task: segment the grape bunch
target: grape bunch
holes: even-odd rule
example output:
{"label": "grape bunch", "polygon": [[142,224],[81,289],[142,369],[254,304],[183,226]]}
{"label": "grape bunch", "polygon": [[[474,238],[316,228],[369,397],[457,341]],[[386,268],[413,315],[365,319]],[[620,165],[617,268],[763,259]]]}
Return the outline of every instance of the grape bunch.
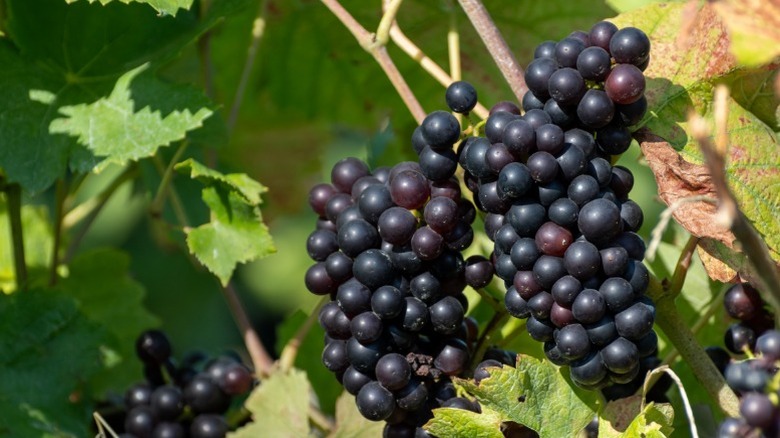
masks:
{"label": "grape bunch", "polygon": [[744,354],[745,350],[752,351],[756,346],[756,341],[759,336],[768,330],[774,328],[774,315],[766,309],[766,304],[755,289],[747,283],[740,283],[732,286],[728,289],[724,297],[724,306],[728,314],[733,318],[739,321],[730,325],[725,333],[724,342],[727,349],[733,353],[739,355]]}
{"label": "grape bunch", "polygon": [[386,436],[411,436],[425,434],[420,427],[431,417],[433,408],[446,405],[455,393],[449,378],[465,372],[476,340],[477,322],[464,316],[469,304],[463,292],[467,284],[482,286],[493,278],[492,264],[482,256],[464,260],[461,253],[473,240],[472,222],[477,214],[474,206],[461,196],[460,186],[454,174],[458,164],[451,147],[460,138],[460,125],[450,113],[433,112],[416,131],[412,143],[420,149],[419,162],[402,162],[391,168],[381,167],[371,172],[365,163],[355,158],[345,158],[332,166],[331,183],[316,184],[309,192],[309,204],[318,217],[316,228],[307,239],[307,252],[314,262],[304,277],[309,292],[330,297],[319,313],[319,322],[327,333],[321,361],[336,375],[347,391],[356,396],[356,405],[363,416],[374,421],[386,421]]}
{"label": "grape bunch", "polygon": [[[635,179],[627,167],[611,165],[612,156],[626,151],[632,138],[627,126],[635,124],[645,114],[644,81],[641,71],[649,59],[649,39],[636,28],[618,29],[609,22],[597,23],[588,34],[580,31],[557,43],[542,42],[525,74],[530,90],[523,99],[524,114],[510,101],[494,105],[484,125],[484,136],[469,137],[460,145],[458,159],[464,169],[466,186],[473,192],[476,206],[485,213],[485,231],[494,244],[492,258],[495,272],[506,284],[505,306],[512,316],[527,319],[527,333],[542,343],[547,357],[558,365],[570,365],[572,379],[580,386],[596,389],[611,383],[625,384],[638,378],[641,370],[640,361],[656,352],[657,337],[653,330],[655,307],[645,293],[650,277],[643,263],[645,244],[636,232],[644,221],[640,206],[628,197]],[[634,72],[643,78],[630,94],[624,88],[633,81]]]}
{"label": "grape bunch", "polygon": [[773,330],[767,330],[756,339],[751,349],[754,353],[753,358],[739,362],[730,362],[725,369],[726,382],[740,397],[740,418],[729,418],[720,424],[718,438],[767,437],[775,437],[780,435],[780,410],[777,405],[780,389],[776,375],[780,358],[780,332]]}
{"label": "grape bunch", "polygon": [[254,379],[248,368],[236,357],[224,356],[210,360],[201,353],[188,355],[178,367],[173,362],[171,345],[166,335],[157,329],[141,333],[136,342],[136,351],[144,366],[145,381],[135,384],[126,391],[124,397],[124,420],[115,428],[123,432],[119,436],[123,438],[176,438],[180,437],[203,438],[226,437],[229,428],[224,415],[230,406],[233,398],[248,392],[254,384]]}

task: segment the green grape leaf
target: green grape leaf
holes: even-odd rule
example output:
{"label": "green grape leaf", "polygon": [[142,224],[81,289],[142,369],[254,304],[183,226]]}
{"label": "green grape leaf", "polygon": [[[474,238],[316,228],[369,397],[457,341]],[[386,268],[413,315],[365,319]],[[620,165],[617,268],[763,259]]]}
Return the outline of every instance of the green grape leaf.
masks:
{"label": "green grape leaf", "polygon": [[211,221],[187,232],[187,243],[190,251],[213,273],[226,285],[238,264],[264,257],[276,251],[267,227],[263,222],[259,206],[262,201],[260,194],[266,190],[264,186],[243,174],[222,174],[214,170],[209,169],[193,160],[188,160],[174,166],[178,171],[189,174],[207,186],[202,192],[202,198],[211,211]]}
{"label": "green grape leaf", "polygon": [[433,410],[434,418],[430,420],[425,426],[426,430],[435,436],[445,437],[480,438],[501,438],[505,435],[500,431],[501,423],[501,418],[499,414],[490,409],[483,409],[481,414],[465,410],[452,408],[440,408]]}
{"label": "green grape leaf", "polygon": [[350,438],[373,437],[382,436],[384,425],[382,422],[376,422],[368,420],[360,414],[355,404],[355,397],[344,390],[336,401],[335,429],[328,435],[328,438]]}
{"label": "green grape leaf", "polygon": [[722,18],[728,30],[731,41],[731,51],[741,64],[751,66],[756,66],[768,63],[780,56],[780,4],[772,1],[762,2],[754,2],[731,0],[727,0],[714,3],[715,9]]}
{"label": "green grape leaf", "polygon": [[[621,15],[614,20],[618,26],[634,26],[647,30],[652,43],[651,62],[645,73],[648,79],[646,93],[649,109],[645,130],[637,135],[643,152],[656,178],[661,199],[670,205],[684,198],[703,195],[715,198],[715,192],[698,146],[688,131],[687,113],[694,110],[712,123],[714,85],[739,71],[736,60],[728,51],[729,37],[723,22],[709,3],[704,3],[696,14],[686,14],[686,5],[678,4],[653,5]],[[764,237],[775,260],[780,260],[780,227],[775,219],[780,213],[780,157],[777,153],[777,137],[763,122],[729,97],[727,127],[730,137],[726,172],[729,183],[743,211]],[[716,240],[734,250],[734,237],[715,215],[715,206],[705,202],[686,202],[674,212],[674,218],[693,235]],[[681,28],[688,29],[679,39]],[[707,258],[704,265],[710,270]]]}
{"label": "green grape leaf", "polygon": [[123,164],[129,161],[134,161],[154,155],[159,147],[183,139],[188,131],[201,127],[204,120],[213,113],[207,108],[200,108],[194,115],[188,108],[181,111],[174,111],[164,116],[158,111],[152,111],[148,106],[137,110],[131,97],[129,87],[132,80],[149,66],[145,64],[126,73],[119,78],[109,97],[100,99],[92,103],[60,107],[59,112],[67,117],[55,119],[50,123],[50,132],[54,134],[67,134],[77,137],[80,143],[86,146],[97,156],[106,157],[105,163]]}
{"label": "green grape leaf", "polygon": [[517,368],[507,367],[491,370],[490,377],[481,381],[479,385],[470,380],[457,379],[458,383],[477,399],[483,408],[494,411],[501,422],[510,421],[523,425],[537,432],[542,438],[551,437],[576,436],[592,419],[598,409],[600,398],[598,394],[580,388],[573,384],[568,375],[568,369],[560,368],[546,361],[523,355],[518,355]]}
{"label": "green grape leaf", "polygon": [[641,8],[651,4],[664,3],[679,2],[683,2],[686,0],[606,0],[606,3],[613,9],[619,13],[624,13],[632,10]]}
{"label": "green grape leaf", "polygon": [[8,436],[88,436],[89,408],[86,404],[85,382],[101,368],[101,349],[105,336],[102,330],[85,319],[79,311],[76,301],[58,292],[38,290],[29,290],[8,296],[0,294],[0,408],[4,414],[0,416],[0,434]]}
{"label": "green grape leaf", "polygon": [[672,434],[673,430],[672,425],[674,417],[674,412],[671,405],[649,403],[640,411],[642,398],[639,394],[607,403],[599,418],[599,438],[621,438],[644,437],[666,438]]}
{"label": "green grape leaf", "polygon": [[93,391],[101,398],[109,390],[121,390],[136,382],[142,374],[142,364],[136,359],[134,345],[138,334],[145,330],[159,326],[160,321],[143,307],[144,287],[128,275],[130,260],[126,254],[113,249],[95,249],[76,256],[69,265],[67,275],[60,280],[57,289],[77,300],[80,309],[87,319],[105,328],[112,337],[112,342],[104,347],[104,354],[111,354],[112,362],[92,379]]}
{"label": "green grape leaf", "polygon": [[[22,205],[21,216],[26,265],[28,270],[28,277],[32,282],[41,274],[47,273],[47,268],[51,260],[51,251],[53,246],[52,229],[48,219],[48,210],[44,207],[29,205]],[[10,239],[4,237],[0,242],[0,293],[6,293],[14,291],[16,287],[16,279],[12,243]],[[7,204],[4,198],[0,196],[0,236],[11,236],[8,217]]]}
{"label": "green grape leaf", "polygon": [[249,410],[252,415],[252,423],[240,428],[234,432],[227,434],[231,438],[256,437],[260,436],[270,438],[305,437],[309,435],[308,416],[310,401],[310,384],[305,373],[301,370],[293,369],[287,372],[279,371],[264,379],[261,383],[251,394],[245,404],[245,408]]}
{"label": "green grape leaf", "polygon": [[[180,11],[176,17],[158,15],[146,5],[135,3],[124,5],[114,2],[104,6],[83,1],[68,5],[63,0],[8,0],[6,4],[8,37],[0,41],[0,62],[4,67],[0,71],[0,139],[0,166],[10,182],[18,182],[29,192],[36,193],[44,190],[69,169],[74,172],[90,172],[101,160],[72,136],[50,133],[49,126],[58,115],[59,107],[88,105],[110,94],[120,76],[145,63],[151,63],[150,72],[154,71],[226,16],[244,9],[252,0],[222,0],[213,4],[201,19],[195,11]],[[200,93],[196,96],[190,87],[174,86],[144,74],[135,79],[130,88],[136,109],[147,108],[165,115],[187,108],[192,115],[214,106]],[[225,131],[216,125],[225,124],[220,117],[209,117],[204,130],[216,133]]]}
{"label": "green grape leaf", "polygon": [[[129,3],[133,2],[142,3],[146,3],[157,11],[162,14],[175,15],[179,8],[186,10],[191,8],[193,0],[86,0],[90,3],[98,2],[103,5],[105,5],[113,1],[119,1],[123,3]],[[66,0],[67,3],[72,3],[79,0]]]}

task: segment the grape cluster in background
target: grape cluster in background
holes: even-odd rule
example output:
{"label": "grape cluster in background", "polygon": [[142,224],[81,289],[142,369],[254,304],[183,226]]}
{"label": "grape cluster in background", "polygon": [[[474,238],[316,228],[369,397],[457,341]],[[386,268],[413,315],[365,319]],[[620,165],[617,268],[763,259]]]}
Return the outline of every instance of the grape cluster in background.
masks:
{"label": "grape cluster in background", "polygon": [[570,365],[572,381],[583,387],[596,390],[612,383],[626,384],[640,378],[641,360],[656,353],[657,337],[652,329],[655,307],[645,294],[650,276],[642,262],[646,246],[637,232],[644,218],[640,207],[628,197],[633,185],[633,175],[626,167],[612,165],[613,156],[626,151],[632,139],[628,127],[640,121],[646,110],[643,70],[649,60],[650,40],[637,28],[619,29],[609,22],[599,22],[588,32],[575,32],[559,42],[544,42],[536,48],[534,61],[525,70],[529,90],[523,98],[523,115],[518,107],[507,101],[494,106],[484,126],[485,137],[469,137],[462,145],[459,159],[479,209],[486,212],[485,231],[495,245],[492,257],[496,272],[507,287],[505,303],[510,315],[527,320],[526,328],[531,337],[543,343],[546,356],[556,365]]}
{"label": "grape cluster in background", "polygon": [[248,393],[255,383],[252,373],[237,357],[225,356],[209,359],[205,354],[195,353],[185,356],[179,365],[174,363],[170,341],[162,331],[150,330],[141,334],[136,341],[136,353],[143,363],[145,380],[134,385],[125,392],[122,408],[118,415],[109,416],[117,419],[113,427],[121,438],[224,438],[230,429],[224,414],[231,406],[233,399]]}

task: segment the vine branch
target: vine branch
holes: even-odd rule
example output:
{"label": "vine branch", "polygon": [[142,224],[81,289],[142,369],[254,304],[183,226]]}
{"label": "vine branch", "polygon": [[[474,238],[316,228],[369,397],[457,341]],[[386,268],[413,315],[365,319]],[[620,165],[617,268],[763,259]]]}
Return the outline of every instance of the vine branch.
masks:
{"label": "vine branch", "polygon": [[693,255],[697,247],[699,240],[699,238],[695,236],[690,236],[678,259],[669,287],[670,292],[673,296],[677,296],[681,291],[691,264]]}
{"label": "vine branch", "polygon": [[223,295],[234,318],[241,332],[244,342],[253,364],[256,373],[263,376],[268,375],[273,365],[273,361],[264,346],[257,333],[254,329],[248,316],[242,305],[237,293],[232,283],[230,281],[226,286],[221,288]]}
{"label": "vine branch", "polygon": [[51,258],[50,262],[51,264],[49,272],[49,287],[54,286],[57,281],[57,270],[59,259],[59,254],[62,238],[62,225],[67,194],[68,190],[63,179],[58,179],[56,184],[53,231],[54,242],[53,242]]}
{"label": "vine branch", "polygon": [[481,0],[458,0],[462,8],[466,14],[496,63],[515,96],[519,103],[527,90],[524,78],[524,71],[520,65],[484,6]]}
{"label": "vine branch", "polygon": [[[344,25],[356,39],[362,48],[371,54],[383,70],[402,99],[416,121],[419,125],[426,115],[424,110],[401,74],[393,62],[388,53],[385,46],[380,43],[375,37],[356,21],[348,11],[336,0],[320,0]],[[396,0],[397,4],[401,2]]]}
{"label": "vine branch", "polygon": [[14,263],[17,288],[19,290],[26,290],[27,286],[27,268],[25,254],[23,231],[21,215],[22,204],[21,199],[21,186],[18,184],[9,184],[5,186],[8,205],[9,220],[14,259]]}
{"label": "vine branch", "polygon": [[228,131],[232,132],[237,121],[239,111],[243,98],[255,60],[259,44],[264,34],[266,22],[267,7],[268,3],[267,0],[261,0],[257,14],[253,22],[251,34],[252,38],[247,51],[247,55],[231,107],[227,123]]}

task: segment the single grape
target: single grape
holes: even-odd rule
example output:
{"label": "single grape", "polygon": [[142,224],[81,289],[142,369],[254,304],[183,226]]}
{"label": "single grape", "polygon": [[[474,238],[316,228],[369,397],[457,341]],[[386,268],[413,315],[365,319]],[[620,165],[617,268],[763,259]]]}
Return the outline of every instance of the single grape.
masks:
{"label": "single grape", "polygon": [[422,129],[422,135],[428,145],[435,150],[441,150],[450,148],[458,139],[460,135],[460,126],[456,118],[448,112],[439,110],[431,113],[426,116],[421,125]]}
{"label": "single grape", "polygon": [[580,322],[584,324],[592,324],[602,319],[606,312],[606,304],[603,296],[597,290],[591,289],[584,289],[577,295],[572,304],[572,311],[575,318]]}
{"label": "single grape", "polygon": [[627,27],[616,31],[610,40],[609,47],[610,53],[617,63],[626,63],[638,66],[645,62],[649,55],[650,49],[650,40],[644,32],[634,27]]}
{"label": "single grape", "polygon": [[186,404],[196,413],[222,413],[226,411],[230,403],[230,398],[215,382],[205,375],[198,375],[184,388],[183,395]]}
{"label": "single grape", "polygon": [[325,183],[321,183],[312,187],[309,192],[308,200],[309,204],[313,211],[321,217],[325,217],[325,207],[328,201],[337,191],[332,185]]}
{"label": "single grape", "polygon": [[447,296],[432,304],[429,308],[430,321],[435,332],[445,335],[452,335],[459,329],[464,319],[464,308],[457,299],[451,296]]}
{"label": "single grape", "polygon": [[774,362],[780,358],[780,332],[773,330],[769,330],[759,336],[756,342],[755,352],[762,355],[763,358]]}
{"label": "single grape", "polygon": [[529,170],[531,177],[537,182],[541,184],[552,182],[558,174],[559,165],[554,156],[547,152],[539,151],[532,154],[528,159],[526,165]]}
{"label": "single grape", "polygon": [[551,120],[552,124],[558,126],[562,129],[569,129],[573,127],[577,124],[578,120],[576,112],[576,108],[564,106],[561,106],[555,99],[548,99],[544,104],[543,110],[548,114]]}
{"label": "single grape", "polygon": [[552,119],[550,117],[545,111],[541,110],[534,109],[528,111],[522,116],[522,120],[525,120],[534,130],[543,125],[546,124],[552,123]]}
{"label": "single grape", "polygon": [[566,144],[562,152],[556,157],[561,173],[566,181],[570,181],[585,171],[587,163],[586,154],[577,144]]}
{"label": "single grape", "polygon": [[563,260],[564,267],[569,274],[581,280],[584,280],[598,274],[601,268],[601,257],[598,249],[591,243],[587,241],[576,241],[569,246],[564,255]]}
{"label": "single grape", "polygon": [[505,197],[514,199],[519,198],[527,193],[533,185],[533,180],[529,169],[523,163],[512,162],[501,168],[498,179],[497,188]]}
{"label": "single grape", "polygon": [[602,269],[605,275],[608,277],[622,276],[625,272],[627,268],[629,258],[628,253],[623,247],[617,246],[604,248],[600,252]]}
{"label": "single grape", "polygon": [[556,281],[551,288],[551,293],[556,303],[565,307],[570,308],[573,304],[577,296],[583,289],[581,282],[576,278],[570,275],[565,275]]}
{"label": "single grape", "polygon": [[618,235],[622,230],[622,225],[619,208],[613,203],[604,199],[595,199],[584,205],[580,210],[578,218],[578,227],[587,240],[596,244],[606,243]]}
{"label": "single grape", "polygon": [[[375,342],[380,338],[383,332],[384,326],[381,319],[374,313],[369,311],[359,314],[352,318],[350,326],[353,337],[361,343],[365,345]],[[342,369],[346,369],[345,365]]]}
{"label": "single grape", "polygon": [[405,297],[406,306],[400,317],[401,318],[403,329],[415,332],[422,330],[425,326],[429,317],[428,314],[428,308],[426,304],[420,300],[414,297]]}
{"label": "single grape", "polygon": [[603,347],[614,341],[619,336],[615,325],[613,317],[609,315],[606,315],[596,322],[585,325],[585,328],[589,339],[592,344],[597,347]]}
{"label": "single grape", "polygon": [[572,234],[568,229],[553,222],[547,222],[540,226],[536,234],[535,241],[537,248],[544,254],[559,257],[563,256],[567,251],[573,240]]}
{"label": "single grape", "polygon": [[523,96],[521,104],[524,111],[528,111],[532,109],[544,109],[545,102],[535,95],[529,89]]}
{"label": "single grape", "polygon": [[600,354],[605,366],[614,373],[620,374],[629,372],[638,365],[639,361],[638,351],[636,345],[632,342],[622,337],[619,337],[600,350]]}
{"label": "single grape", "polygon": [[596,46],[592,46],[584,49],[579,55],[576,62],[576,67],[584,79],[594,81],[604,81],[607,77],[610,71],[611,63],[611,58],[609,53],[601,47]]}
{"label": "single grape", "polygon": [[592,352],[585,357],[574,362],[570,365],[570,369],[572,380],[577,384],[581,386],[591,386],[600,384],[607,377],[607,369],[601,360],[600,355],[596,352]]}
{"label": "single grape", "polygon": [[[157,424],[152,433],[152,438],[183,438],[186,436],[186,432],[184,428],[180,423],[172,422],[161,422]],[[118,437],[122,438],[122,434]]]}
{"label": "single grape", "polygon": [[145,383],[139,383],[132,386],[126,391],[124,396],[125,406],[129,410],[137,406],[147,406],[151,404],[152,390],[148,383],[144,382]]}
{"label": "single grape", "polygon": [[618,277],[612,277],[605,280],[601,285],[599,291],[604,298],[609,311],[613,313],[618,313],[633,304],[635,296],[631,284],[625,279]]}
{"label": "single grape", "polygon": [[527,301],[518,293],[516,288],[513,286],[508,289],[505,295],[504,303],[508,313],[516,318],[524,319],[530,316],[530,310]]}
{"label": "single grape", "polygon": [[457,155],[450,149],[436,151],[429,147],[425,147],[421,152],[419,156],[420,167],[423,174],[427,179],[434,181],[443,181],[448,179],[454,175],[458,162]]}
{"label": "single grape", "polygon": [[568,198],[575,202],[580,207],[594,199],[599,195],[600,189],[599,185],[595,178],[589,175],[579,175],[572,180],[569,185],[567,191]]}
{"label": "single grape", "polygon": [[[534,237],[538,229],[545,221],[546,211],[544,206],[532,200],[521,200],[514,203],[506,213],[506,220],[511,227],[515,232],[517,236],[528,237]],[[505,245],[501,248],[505,253],[511,251],[511,245],[507,246]],[[511,242],[512,246],[517,239],[516,238]]]}
{"label": "single grape", "polygon": [[368,166],[360,159],[352,157],[348,157],[337,162],[333,167],[331,173],[331,181],[334,187],[339,191],[346,194],[350,194],[354,183],[360,178],[370,174]]}
{"label": "single grape", "polygon": [[396,401],[399,408],[409,411],[415,411],[421,408],[428,399],[429,395],[428,387],[421,381],[414,378],[411,378],[408,384],[403,388],[397,391],[396,392]]}
{"label": "single grape", "polygon": [[448,106],[455,112],[465,114],[471,111],[477,105],[477,93],[474,87],[470,83],[463,81],[455,81],[448,86],[445,95],[445,99]]}
{"label": "single grape", "polygon": [[502,143],[496,143],[491,145],[486,155],[486,161],[493,174],[494,175],[498,175],[501,170],[508,164],[514,162],[515,158],[505,145]]}
{"label": "single grape", "polygon": [[178,387],[171,385],[164,385],[155,389],[151,397],[151,406],[157,417],[163,420],[174,420],[183,412],[184,404],[183,396],[181,391]]}
{"label": "single grape", "polygon": [[490,115],[486,121],[484,126],[485,136],[492,144],[499,143],[502,141],[504,131],[507,125],[513,121],[518,119],[517,115],[502,111]]}
{"label": "single grape", "polygon": [[526,329],[529,335],[535,340],[541,342],[549,341],[553,340],[553,334],[556,327],[551,321],[542,319],[543,320],[537,319],[532,315],[528,317],[526,324]]}
{"label": "single grape", "polygon": [[133,408],[126,414],[124,423],[125,431],[136,436],[151,436],[157,422],[157,418],[151,407],[145,406],[137,406]]}
{"label": "single grape", "polygon": [[589,33],[589,38],[591,45],[599,47],[605,50],[609,50],[611,38],[618,31],[618,27],[614,24],[606,21],[600,21],[592,26]]}
{"label": "single grape", "polygon": [[556,155],[561,152],[564,146],[564,132],[558,125],[550,123],[541,126],[536,129],[536,144],[537,150],[547,152],[553,155]]}
{"label": "single grape", "polygon": [[172,348],[170,342],[165,334],[159,330],[147,330],[140,334],[135,343],[136,352],[141,361],[147,364],[162,364],[170,358],[172,352]]}
{"label": "single grape", "polygon": [[509,101],[501,101],[492,106],[489,112],[489,116],[498,112],[507,112],[511,114],[517,115],[521,114],[520,108],[514,103]]}
{"label": "single grape", "polygon": [[534,265],[533,270],[534,278],[537,280],[538,284],[546,290],[549,290],[557,280],[567,274],[563,258],[546,255],[541,255]]}
{"label": "single grape", "polygon": [[[617,64],[611,71],[605,82],[605,91],[608,97],[616,104],[625,105],[633,103],[641,98],[645,89],[645,78],[641,70],[634,65],[628,64]],[[550,83],[554,80],[551,76]]]}
{"label": "single grape", "polygon": [[773,423],[773,421],[777,414],[777,409],[766,394],[758,393],[748,393],[743,398],[740,404],[740,413],[745,420],[747,424],[753,427],[764,429],[768,429]]}
{"label": "single grape", "polygon": [[342,379],[342,383],[346,391],[353,395],[356,395],[364,385],[371,381],[372,381],[371,377],[359,371],[352,366],[349,366],[344,373]]}
{"label": "single grape", "polygon": [[761,312],[763,312],[763,300],[755,289],[747,283],[739,283],[729,287],[724,296],[724,307],[731,317],[744,321],[755,318]]}
{"label": "single grape", "polygon": [[347,357],[346,342],[342,340],[332,340],[324,347],[321,359],[324,366],[332,372],[336,373],[343,372],[350,365]]}
{"label": "single grape", "polygon": [[567,37],[557,43],[555,49],[555,59],[560,66],[567,68],[576,67],[577,59],[581,52],[585,49],[586,45],[580,39],[569,37]]}
{"label": "single grape", "polygon": [[568,324],[559,330],[555,338],[556,345],[560,351],[562,356],[568,360],[575,360],[585,356],[590,350],[590,342],[585,328],[580,324]]}
{"label": "single grape", "polygon": [[527,121],[518,119],[510,122],[505,126],[502,138],[502,142],[515,157],[521,157],[533,152],[536,146],[536,134],[535,130]]}
{"label": "single grape", "polygon": [[531,62],[526,69],[525,74],[525,81],[527,86],[535,95],[545,99],[549,96],[548,85],[551,75],[558,70],[558,66],[557,61],[551,58],[544,57],[542,58],[538,58]]}
{"label": "single grape", "polygon": [[612,100],[604,91],[596,89],[589,89],[583,96],[577,106],[577,116],[583,124],[592,129],[598,129],[608,125],[613,120],[615,113],[615,106]]}
{"label": "single grape", "polygon": [[746,349],[751,350],[755,349],[756,337],[755,331],[743,323],[734,323],[729,326],[724,335],[724,342],[727,349],[735,354],[744,354]]}
{"label": "single grape", "polygon": [[416,230],[411,239],[411,246],[413,251],[423,260],[431,260],[439,256],[443,249],[443,237],[428,226],[423,226]]}
{"label": "single grape", "polygon": [[615,105],[615,119],[625,126],[630,126],[638,124],[645,116],[647,109],[647,101],[644,95],[632,103],[624,105]]}
{"label": "single grape", "polygon": [[338,234],[338,243],[343,253],[350,257],[355,257],[367,250],[373,248],[378,248],[381,243],[381,239],[375,227],[365,220],[358,219],[347,222],[344,226],[340,227]]}
{"label": "single grape", "polygon": [[566,67],[558,70],[551,74],[548,81],[548,89],[549,95],[561,105],[568,106],[576,106],[587,90],[586,85],[583,78],[576,69]]}
{"label": "single grape", "polygon": [[439,353],[434,360],[434,366],[447,375],[452,376],[459,374],[468,366],[469,355],[468,348],[464,342],[456,338],[452,338],[447,340]]}
{"label": "single grape", "polygon": [[190,427],[190,436],[193,438],[224,438],[227,434],[229,430],[228,424],[223,416],[211,414],[202,414],[196,416],[193,420]]}
{"label": "single grape", "polygon": [[618,332],[621,336],[633,341],[639,340],[649,332],[652,328],[654,320],[654,308],[642,302],[636,302],[636,303],[616,314],[615,315],[615,322]]}
{"label": "single grape", "polygon": [[392,201],[399,206],[411,210],[423,207],[430,195],[430,188],[428,182],[423,174],[414,170],[404,170],[391,179],[390,186],[390,192]]}
{"label": "single grape", "polygon": [[556,41],[548,40],[541,43],[535,48],[534,55],[534,59],[541,58],[555,58],[555,53]]}
{"label": "single grape", "polygon": [[540,320],[550,318],[550,314],[554,300],[551,294],[545,291],[541,291],[528,300],[528,307],[534,317]]}
{"label": "single grape", "polygon": [[375,374],[380,384],[391,391],[395,391],[404,388],[410,381],[412,372],[411,367],[403,355],[396,353],[389,353],[380,358],[376,366]]}
{"label": "single grape", "polygon": [[610,155],[618,155],[623,153],[628,150],[632,140],[631,133],[628,129],[623,126],[616,124],[614,121],[603,128],[596,131],[596,141],[599,148],[603,153]]}

